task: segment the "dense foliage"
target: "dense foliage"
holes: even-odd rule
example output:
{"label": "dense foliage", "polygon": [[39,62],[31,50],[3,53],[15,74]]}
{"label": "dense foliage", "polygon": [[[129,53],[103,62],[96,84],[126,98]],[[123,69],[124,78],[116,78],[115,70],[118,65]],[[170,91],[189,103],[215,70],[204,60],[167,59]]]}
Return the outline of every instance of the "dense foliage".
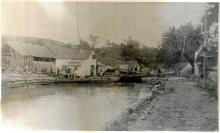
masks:
{"label": "dense foliage", "polygon": [[105,47],[99,48],[95,48],[93,47],[97,44],[98,36],[90,35],[88,38],[88,42],[84,40],[80,40],[80,44],[77,46],[79,47],[87,49],[89,48],[94,48],[97,55],[98,56],[108,56],[119,60],[130,61],[137,61],[141,66],[150,68],[151,69],[156,69],[158,65],[162,65],[168,68],[174,67],[177,63],[182,62],[186,62],[190,63],[194,70],[195,61],[202,61],[201,56],[197,58],[195,54],[202,51],[197,51],[203,46],[204,40],[204,29],[205,17],[207,21],[208,47],[201,49],[207,52],[214,57],[209,60],[214,60],[213,66],[217,61],[217,54],[218,32],[218,3],[209,3],[207,7],[204,17],[201,19],[201,23],[199,25],[195,26],[190,22],[183,25],[177,28],[176,27],[172,27],[162,35],[162,39],[159,48],[148,47],[142,44],[138,41],[129,37],[124,41],[120,43],[116,43],[112,41],[108,40],[106,42]]}
{"label": "dense foliage", "polygon": [[164,33],[162,37],[163,38],[159,52],[157,56],[157,61],[161,63],[162,63],[168,67],[172,67],[177,63],[182,61],[185,62],[189,62],[193,67],[194,59],[194,54],[195,52],[202,43],[203,38],[200,27],[194,27],[191,23],[187,23],[187,24],[181,26],[177,29],[174,27],[170,28],[170,30]]}
{"label": "dense foliage", "polygon": [[144,46],[141,47],[139,42],[138,41],[133,39],[130,36],[129,38],[125,40],[125,41],[119,44],[112,42],[108,40],[106,42],[106,47],[98,48],[96,50],[97,55],[100,56],[107,56],[112,57],[119,60],[128,61],[137,61],[141,66],[148,67],[154,69],[156,66],[156,56],[158,52],[158,50],[159,49],[155,48]]}
{"label": "dense foliage", "polygon": [[[171,28],[166,32],[162,35],[162,41],[159,52],[157,56],[157,60],[158,62],[163,64],[168,67],[172,67],[179,62],[189,62],[192,66],[194,69],[195,57],[195,53],[202,45],[203,47],[204,39],[204,33],[205,17],[207,21],[207,23],[208,45],[204,48],[202,49],[207,53],[213,57],[209,59],[211,60],[215,59],[214,63],[212,62],[213,66],[217,61],[217,54],[218,26],[217,24],[218,20],[218,3],[211,3],[207,5],[207,9],[204,16],[201,21],[201,24],[197,26],[194,26],[190,23],[183,25],[178,28],[173,27]],[[197,61],[201,60],[198,56]]]}

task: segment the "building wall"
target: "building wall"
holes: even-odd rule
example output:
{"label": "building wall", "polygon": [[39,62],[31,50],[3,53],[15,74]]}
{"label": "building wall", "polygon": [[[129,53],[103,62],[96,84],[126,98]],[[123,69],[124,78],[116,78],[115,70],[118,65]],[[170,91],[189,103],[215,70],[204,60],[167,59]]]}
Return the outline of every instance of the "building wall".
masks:
{"label": "building wall", "polygon": [[66,66],[71,69],[70,72],[72,74],[76,74],[76,76],[84,77],[87,76],[92,76],[91,73],[92,66],[91,68],[92,64],[93,66],[93,76],[97,75],[96,74],[96,59],[93,59],[92,56],[93,55],[94,55],[94,53],[90,54],[90,55],[88,59],[81,60],[65,59],[56,59],[56,69],[57,75],[59,70],[59,74],[63,74],[66,72],[62,71],[63,66]]}
{"label": "building wall", "polygon": [[6,69],[14,70],[14,69],[18,70],[19,68],[19,71],[23,70],[26,65],[30,65],[29,66],[31,65],[30,61],[31,63],[31,57],[28,57],[20,54],[14,50],[8,45],[7,44],[3,44],[2,49],[2,66]]}
{"label": "building wall", "polygon": [[23,72],[28,72],[26,71],[35,72],[44,72],[48,73],[55,72],[55,64],[54,62],[38,61],[34,61],[34,57],[32,56],[25,56],[20,54],[16,51],[12,49],[9,45],[3,45],[2,50],[2,65],[4,69],[9,70],[13,70]]}
{"label": "building wall", "polygon": [[10,54],[12,53],[2,54],[2,66],[6,69],[12,70],[15,69],[24,70],[25,66],[28,66],[30,69],[32,59],[30,58],[32,57],[24,56],[23,56],[15,52],[13,52],[13,56]]}
{"label": "building wall", "polygon": [[55,63],[53,62],[49,62],[35,61],[34,62],[33,57],[29,56],[22,56],[16,53],[13,53],[13,57],[10,55],[3,55],[2,58],[2,65],[4,69],[24,71],[24,72],[28,71],[35,72],[41,72],[50,73],[55,72]]}
{"label": "building wall", "polygon": [[94,69],[93,70],[93,76],[97,75],[96,74],[96,60],[92,59],[91,55],[88,59],[82,60],[80,64],[81,64],[81,67],[78,68],[76,72],[77,75],[80,76],[92,76],[91,73],[91,72],[92,66],[91,68],[92,64]]}
{"label": "building wall", "polygon": [[32,64],[33,64],[32,67],[32,71],[35,72],[39,72],[54,73],[55,71],[55,63],[53,62],[45,62],[37,61],[33,61]]}
{"label": "building wall", "polygon": [[69,66],[69,62],[73,61],[70,59],[56,59],[55,65],[56,69],[56,73],[57,75],[64,74],[63,67],[64,66]]}
{"label": "building wall", "polygon": [[123,64],[118,67],[123,70],[128,70],[128,65],[127,64]]}

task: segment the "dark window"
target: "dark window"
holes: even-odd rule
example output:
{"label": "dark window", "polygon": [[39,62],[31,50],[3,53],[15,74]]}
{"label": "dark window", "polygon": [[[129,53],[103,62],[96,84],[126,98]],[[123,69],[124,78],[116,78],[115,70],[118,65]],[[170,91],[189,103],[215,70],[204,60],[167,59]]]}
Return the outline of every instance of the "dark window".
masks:
{"label": "dark window", "polygon": [[94,76],[94,72],[95,66],[93,65],[91,65],[90,74],[92,76]]}
{"label": "dark window", "polygon": [[52,60],[50,58],[46,58],[46,62],[50,62]]}
{"label": "dark window", "polygon": [[34,57],[34,61],[40,61],[40,58],[36,57]]}
{"label": "dark window", "polygon": [[139,68],[135,67],[135,71],[137,71],[137,69]]}
{"label": "dark window", "polygon": [[92,59],[96,59],[96,56],[94,55],[92,55]]}
{"label": "dark window", "polygon": [[49,58],[37,57],[32,58],[34,59],[34,61],[48,62],[54,62],[55,60],[56,59]]}

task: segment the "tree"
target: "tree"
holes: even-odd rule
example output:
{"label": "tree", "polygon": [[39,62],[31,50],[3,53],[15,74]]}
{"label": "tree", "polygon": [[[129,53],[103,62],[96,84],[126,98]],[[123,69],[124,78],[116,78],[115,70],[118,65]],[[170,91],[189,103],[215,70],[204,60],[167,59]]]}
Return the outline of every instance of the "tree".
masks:
{"label": "tree", "polygon": [[218,36],[218,20],[219,4],[217,3],[209,3],[207,6],[207,8],[203,17],[201,21],[203,29],[203,34],[205,37],[204,31],[206,30],[203,28],[206,28],[207,40],[208,41],[206,46],[204,47],[202,44],[200,47],[195,53],[195,68],[196,66],[197,70],[195,70],[195,75],[197,75],[199,74],[199,70],[197,61],[200,53],[203,51],[210,56],[212,56],[212,58],[209,58],[208,63],[209,61],[209,67],[211,66],[215,66],[217,63],[217,56],[218,50],[217,52]]}
{"label": "tree", "polygon": [[140,45],[139,41],[136,40],[131,38],[132,37],[128,37],[124,42],[120,43],[119,44],[109,40],[106,41],[106,46],[101,48],[96,48],[96,52],[97,56],[106,56],[114,58],[118,60],[131,61],[136,61],[142,66],[148,67],[152,69],[153,69],[157,66],[156,57],[158,50],[157,48],[153,48],[145,46],[141,48]]}
{"label": "tree", "polygon": [[95,51],[97,55],[98,56],[105,57],[105,56],[114,58],[120,60],[122,60],[120,54],[120,47],[121,49],[120,45],[112,41],[108,40],[107,40],[105,44],[106,44],[105,47],[97,48],[96,47]]}
{"label": "tree", "polygon": [[181,62],[189,62],[193,68],[194,71],[194,60],[195,52],[200,46],[203,39],[203,37],[201,33],[201,27],[199,26],[195,27],[190,23],[186,23],[188,24],[182,25],[177,29],[175,27],[171,28],[170,29],[168,32],[165,32],[162,38],[163,38],[160,50],[157,57],[157,61],[164,64],[168,67],[173,67],[176,63]]}
{"label": "tree", "polygon": [[[207,17],[206,15],[207,21],[207,27],[210,27],[213,23],[217,23],[218,21],[219,6],[219,3],[208,3],[207,6],[206,12],[205,10]],[[201,22],[204,26],[205,20],[205,15],[203,15]]]}
{"label": "tree", "polygon": [[[209,5],[208,3],[208,8],[206,11],[207,16],[202,18],[201,25],[196,26],[196,27],[189,23],[186,24],[181,26],[177,29],[174,28],[176,27],[171,27],[169,31],[164,33],[162,37],[162,41],[159,52],[157,56],[157,61],[164,64],[169,67],[171,67],[177,63],[180,62],[185,61],[189,62],[192,66],[194,71],[195,68],[198,68],[198,63],[200,62],[201,56],[198,55],[200,55],[202,51],[208,51],[214,55],[215,55],[217,60],[217,53],[216,55],[217,49],[217,43],[218,37],[217,32],[218,34],[218,28],[217,24],[218,20],[218,3],[210,3]],[[204,26],[205,18],[207,18],[208,38],[208,45],[204,47],[203,45],[204,41],[204,35],[202,31],[202,30]]]}
{"label": "tree", "polygon": [[134,41],[131,37],[127,37],[129,38],[124,41],[126,42],[121,43],[120,48],[121,46],[120,51],[120,55],[122,58],[122,59],[126,61],[131,60],[137,60],[139,47],[139,42],[135,40]]}
{"label": "tree", "polygon": [[158,49],[156,48],[144,46],[141,48],[139,48],[138,53],[136,60],[138,61],[138,63],[146,67],[148,67],[152,69],[155,69],[156,65],[157,65],[156,58],[158,51]]}
{"label": "tree", "polygon": [[90,34],[88,38],[89,41],[92,48],[94,48],[97,43],[97,41],[99,37],[94,35]]}
{"label": "tree", "polygon": [[80,42],[77,46],[77,48],[84,49],[90,49],[91,48],[88,42],[82,39],[80,39]]}
{"label": "tree", "polygon": [[161,64],[161,63],[168,67],[173,67],[176,63],[180,61],[181,57],[181,48],[182,48],[179,37],[177,36],[175,27],[171,27],[168,32],[165,32],[162,36],[162,41],[159,52],[158,53],[157,58],[157,62]]}
{"label": "tree", "polygon": [[[182,51],[182,53],[183,57],[187,60],[185,61],[188,61],[191,65],[193,69],[191,70],[194,71],[195,65],[196,64],[194,64],[197,59],[196,57],[195,59],[195,53],[203,43],[203,35],[201,33],[201,26],[194,27],[191,23],[189,23],[183,26],[181,26],[179,30],[182,31],[183,31],[184,28],[186,30],[184,31],[186,36],[185,37],[185,43],[182,41],[183,39],[184,41],[184,36],[180,36],[181,40],[180,45],[183,45]],[[185,46],[184,45],[185,44]]]}

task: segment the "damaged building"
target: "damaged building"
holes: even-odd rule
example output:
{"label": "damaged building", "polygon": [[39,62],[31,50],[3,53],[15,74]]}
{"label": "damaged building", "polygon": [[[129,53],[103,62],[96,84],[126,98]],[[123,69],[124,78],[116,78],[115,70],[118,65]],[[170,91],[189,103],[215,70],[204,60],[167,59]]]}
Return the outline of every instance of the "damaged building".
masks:
{"label": "damaged building", "polygon": [[98,69],[97,73],[99,73],[99,75],[105,75],[105,73],[109,73],[107,72],[114,73],[115,75],[124,74],[135,74],[140,73],[140,65],[136,62],[138,61],[123,61],[110,57],[107,56],[103,57],[98,57]]}

